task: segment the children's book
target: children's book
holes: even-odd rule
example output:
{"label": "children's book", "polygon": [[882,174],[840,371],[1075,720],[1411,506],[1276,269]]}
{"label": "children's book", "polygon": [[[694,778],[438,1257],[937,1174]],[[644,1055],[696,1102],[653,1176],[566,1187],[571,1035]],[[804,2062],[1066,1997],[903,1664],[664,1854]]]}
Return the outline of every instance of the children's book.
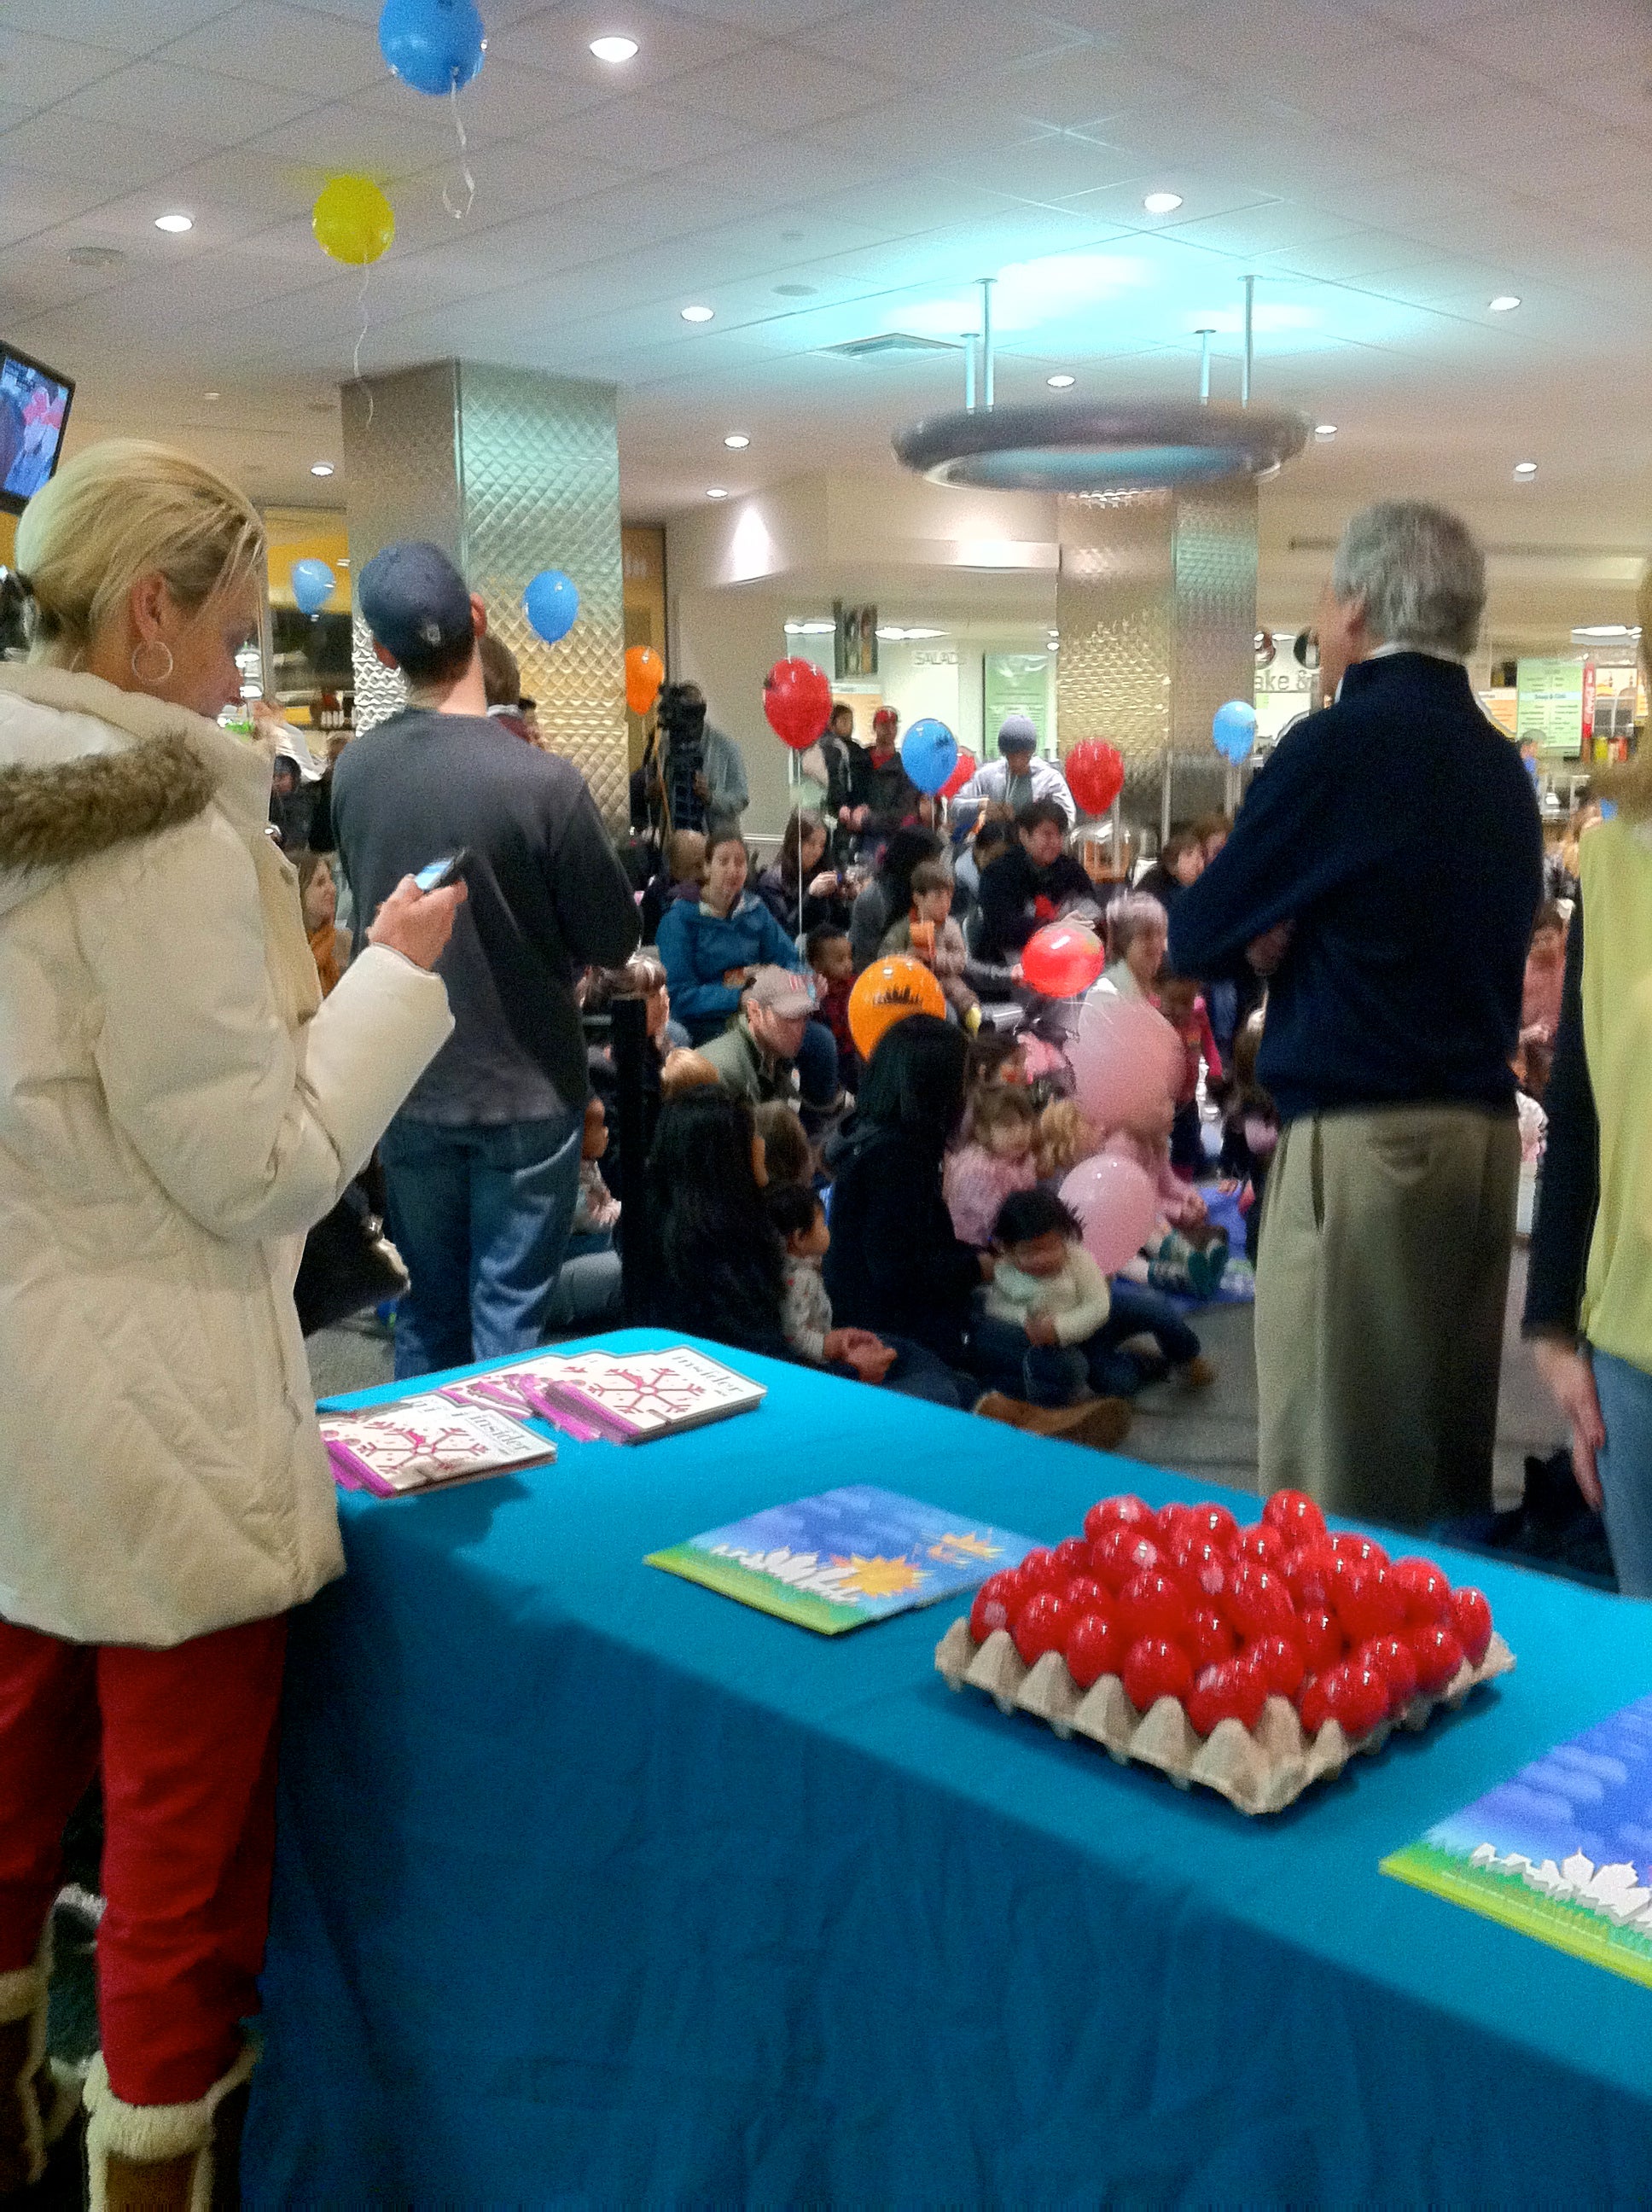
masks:
{"label": "children's book", "polygon": [[766,1389],[686,1346],[663,1351],[621,1354],[595,1352],[563,1356],[544,1352],[468,1382],[449,1386],[450,1394],[517,1405],[579,1439],[632,1443],[678,1432],[757,1407],[767,1395]]}
{"label": "children's book", "polygon": [[850,1486],[774,1507],[648,1556],[645,1563],[698,1583],[763,1611],[829,1636],[973,1590],[993,1572],[1017,1565],[1036,1541],[872,1486]]}
{"label": "children's book", "polygon": [[557,1448],[501,1408],[475,1402],[460,1404],[441,1392],[413,1395],[367,1412],[324,1413],[319,1425],[336,1480],[341,1487],[392,1496],[554,1462]]}
{"label": "children's book", "polygon": [[1382,1871],[1586,1960],[1652,1987],[1652,1696],[1628,1705],[1521,1769],[1513,1777],[1382,1863]]}

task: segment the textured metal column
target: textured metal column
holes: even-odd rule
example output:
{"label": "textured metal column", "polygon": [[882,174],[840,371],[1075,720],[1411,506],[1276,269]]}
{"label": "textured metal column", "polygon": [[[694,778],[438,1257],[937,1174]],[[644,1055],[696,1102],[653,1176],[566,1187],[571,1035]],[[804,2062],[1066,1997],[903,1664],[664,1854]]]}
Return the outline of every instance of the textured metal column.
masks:
{"label": "textured metal column", "polygon": [[[447,361],[347,386],[342,395],[353,574],[386,544],[404,537],[430,538],[450,552],[488,607],[491,628],[515,653],[551,748],[576,763],[612,827],[622,828],[627,817],[628,762],[623,684],[623,616],[615,388],[483,363]],[[528,627],[521,600],[527,581],[546,567],[565,569],[580,590],[580,618],[564,640],[548,647]],[[358,730],[382,719],[401,702],[400,680],[380,667],[358,618],[355,649]]]}
{"label": "textured metal column", "polygon": [[1243,478],[1208,487],[1065,495],[1058,501],[1060,550],[1056,605],[1059,632],[1058,720],[1063,750],[1095,737],[1116,745],[1126,759],[1123,814],[1132,823],[1159,823],[1168,773],[1173,817],[1178,820],[1221,806],[1224,767],[1211,742],[1212,717],[1224,700],[1252,695],[1256,564],[1256,491],[1253,480]]}

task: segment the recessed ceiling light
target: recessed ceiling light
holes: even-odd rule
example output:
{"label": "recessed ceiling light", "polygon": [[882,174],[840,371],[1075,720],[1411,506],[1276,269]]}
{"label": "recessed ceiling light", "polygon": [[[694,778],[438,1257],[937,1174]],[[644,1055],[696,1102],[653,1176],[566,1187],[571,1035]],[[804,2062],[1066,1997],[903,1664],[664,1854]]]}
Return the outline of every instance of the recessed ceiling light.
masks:
{"label": "recessed ceiling light", "polygon": [[1326,441],[1332,438],[1337,434],[1338,426],[1331,422],[1324,422],[1315,425],[1315,436]]}
{"label": "recessed ceiling light", "polygon": [[193,217],[179,210],[163,214],[154,219],[154,227],[170,234],[181,234],[191,231],[193,227]]}
{"label": "recessed ceiling light", "polygon": [[1064,390],[1072,387],[1076,380],[1073,374],[1066,373],[1060,373],[1050,375],[1046,380],[1049,388],[1056,390]]}
{"label": "recessed ceiling light", "polygon": [[219,400],[222,397],[221,392],[216,390],[209,390],[203,394],[206,401],[212,402]]}
{"label": "recessed ceiling light", "polygon": [[637,40],[623,35],[604,35],[591,41],[589,50],[596,58],[611,64],[622,64],[634,58],[639,50]]}
{"label": "recessed ceiling light", "polygon": [[798,298],[815,296],[819,288],[814,285],[802,283],[787,283],[774,287],[775,295],[788,298]]}
{"label": "recessed ceiling light", "polygon": [[1572,635],[1584,637],[1626,637],[1631,635],[1630,626],[1622,623],[1578,626],[1574,630]]}
{"label": "recessed ceiling light", "polygon": [[1514,465],[1514,473],[1517,477],[1528,478],[1534,477],[1538,471],[1538,463],[1531,460],[1522,460]]}
{"label": "recessed ceiling light", "polygon": [[319,462],[311,465],[310,473],[316,477],[331,477],[335,472],[334,465],[325,462]]}
{"label": "recessed ceiling light", "polygon": [[722,442],[729,449],[738,450],[749,447],[751,440],[745,434],[733,433],[725,436]]}
{"label": "recessed ceiling light", "polygon": [[726,487],[708,487],[706,495],[709,499],[717,500],[726,499],[729,495]]}
{"label": "recessed ceiling light", "polygon": [[680,311],[682,319],[691,324],[705,324],[714,319],[714,311],[712,307],[703,305],[689,305]]}
{"label": "recessed ceiling light", "polygon": [[1151,214],[1160,215],[1173,212],[1183,204],[1182,196],[1169,191],[1157,191],[1147,195],[1143,201],[1144,210]]}
{"label": "recessed ceiling light", "polygon": [[1520,296],[1504,294],[1495,296],[1488,303],[1489,311],[1500,313],[1512,311],[1519,307],[1521,303]]}
{"label": "recessed ceiling light", "polygon": [[350,556],[339,556],[336,565],[342,567],[347,567],[350,565]]}

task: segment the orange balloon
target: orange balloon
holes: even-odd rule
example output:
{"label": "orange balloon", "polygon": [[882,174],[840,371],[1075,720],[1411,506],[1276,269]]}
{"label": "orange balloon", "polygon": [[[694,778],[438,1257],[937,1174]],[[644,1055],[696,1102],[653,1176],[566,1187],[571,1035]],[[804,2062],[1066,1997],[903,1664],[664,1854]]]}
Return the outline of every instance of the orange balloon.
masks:
{"label": "orange balloon", "polygon": [[905,955],[896,955],[872,963],[858,978],[850,994],[848,1011],[851,1036],[860,1056],[868,1059],[888,1030],[907,1016],[920,1012],[944,1018],[947,1004],[935,975],[920,962]]}
{"label": "orange balloon", "polygon": [[628,708],[639,716],[645,715],[652,709],[665,678],[663,659],[650,647],[632,647],[624,653],[625,692]]}

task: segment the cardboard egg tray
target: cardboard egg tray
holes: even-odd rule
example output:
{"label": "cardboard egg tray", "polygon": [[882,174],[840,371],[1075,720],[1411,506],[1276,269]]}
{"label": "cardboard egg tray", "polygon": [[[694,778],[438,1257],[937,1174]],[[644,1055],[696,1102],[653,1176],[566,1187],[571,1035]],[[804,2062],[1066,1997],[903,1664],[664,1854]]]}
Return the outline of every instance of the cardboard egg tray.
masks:
{"label": "cardboard egg tray", "polygon": [[1018,1710],[1046,1722],[1064,1740],[1076,1734],[1103,1747],[1117,1763],[1139,1762],[1158,1768],[1180,1789],[1196,1784],[1214,1790],[1247,1815],[1278,1813],[1317,1781],[1337,1777],[1355,1753],[1380,1750],[1395,1725],[1420,1732],[1438,1704],[1456,1708],[1474,1687],[1514,1668],[1515,1656],[1496,1632],[1479,1667],[1465,1663],[1445,1690],[1433,1697],[1418,1694],[1399,1717],[1351,1741],[1333,1719],[1309,1740],[1293,1706],[1281,1696],[1270,1696],[1254,1733],[1236,1719],[1223,1720],[1205,1740],[1195,1732],[1179,1701],[1163,1697],[1144,1715],[1131,1704],[1117,1675],[1102,1676],[1087,1692],[1075,1684],[1060,1653],[1047,1653],[1030,1668],[1023,1662],[1007,1630],[997,1630],[979,1647],[971,1637],[966,1616],[954,1621],[936,1649],[935,1667],[955,1691],[969,1686],[987,1692],[1005,1714]]}

